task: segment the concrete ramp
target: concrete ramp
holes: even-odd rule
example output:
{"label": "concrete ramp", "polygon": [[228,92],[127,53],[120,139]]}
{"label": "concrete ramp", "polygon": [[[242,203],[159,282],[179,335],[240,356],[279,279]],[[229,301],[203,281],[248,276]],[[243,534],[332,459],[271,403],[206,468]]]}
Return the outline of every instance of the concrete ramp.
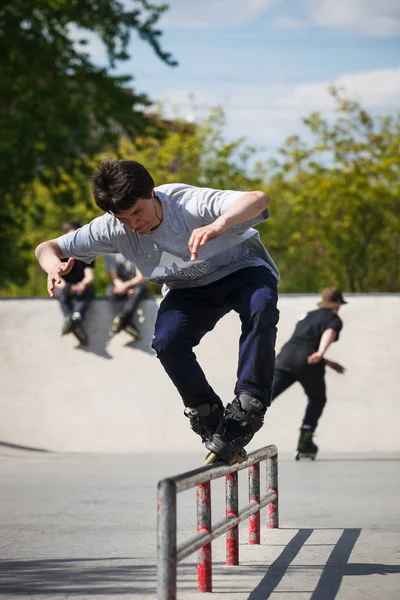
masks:
{"label": "concrete ramp", "polygon": [[[94,302],[86,320],[91,343],[86,350],[79,347],[73,335],[60,337],[62,317],[57,301],[49,299],[0,299],[0,359],[1,395],[0,444],[49,451],[84,452],[201,452],[200,441],[191,431],[183,414],[181,401],[151,349],[151,342],[159,298],[151,298],[144,303],[143,341],[134,344],[124,331],[107,343],[107,333],[113,316],[107,299],[99,299]],[[395,452],[399,450],[398,424],[400,419],[400,396],[397,376],[399,368],[400,295],[349,295],[349,303],[340,311],[345,325],[340,341],[329,349],[327,356],[344,364],[348,369],[344,377],[328,371],[328,402],[319,427],[317,440],[322,452]],[[230,313],[204,339],[196,352],[211,384],[226,402],[232,399],[235,380],[240,324],[236,314]],[[302,388],[296,384],[277,400],[267,413],[266,425],[253,440],[250,450],[274,442],[282,452],[294,450],[306,401]],[[302,313],[315,307],[318,295],[280,295],[279,306],[281,313],[277,351],[291,334],[297,320]]]}

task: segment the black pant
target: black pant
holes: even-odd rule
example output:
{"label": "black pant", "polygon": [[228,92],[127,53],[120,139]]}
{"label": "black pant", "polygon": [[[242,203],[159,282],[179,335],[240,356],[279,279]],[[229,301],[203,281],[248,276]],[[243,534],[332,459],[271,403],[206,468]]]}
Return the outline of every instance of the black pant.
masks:
{"label": "black pant", "polygon": [[299,382],[302,386],[308,398],[308,403],[302,425],[303,427],[312,431],[316,429],[318,421],[323,411],[326,401],[325,368],[325,364],[317,364],[315,365],[307,365],[303,370],[298,373],[277,368],[274,373],[272,396],[272,401],[277,397],[294,383]]}
{"label": "black pant", "polygon": [[71,284],[67,282],[63,288],[54,288],[54,294],[60,304],[64,316],[70,316],[74,312],[79,312],[83,317],[87,309],[95,294],[93,285],[87,286],[83,292],[79,293],[70,294]]}
{"label": "black pant", "polygon": [[245,392],[269,406],[275,356],[274,350],[279,312],[277,308],[277,280],[268,269],[260,266],[241,269],[221,279],[204,286],[171,290],[161,303],[155,327],[155,334],[152,345],[169,377],[175,385],[187,407],[196,408],[204,404],[222,403],[220,399],[209,384],[204,373],[196,359],[193,349],[224,315],[233,310],[239,314],[242,325],[242,331],[239,342],[239,356],[235,394]]}
{"label": "black pant", "polygon": [[134,294],[122,296],[112,293],[113,286],[108,287],[106,294],[109,299],[118,306],[119,314],[125,326],[129,324],[134,324],[133,321],[140,304],[147,296],[147,286],[144,284],[139,284],[134,287]]}

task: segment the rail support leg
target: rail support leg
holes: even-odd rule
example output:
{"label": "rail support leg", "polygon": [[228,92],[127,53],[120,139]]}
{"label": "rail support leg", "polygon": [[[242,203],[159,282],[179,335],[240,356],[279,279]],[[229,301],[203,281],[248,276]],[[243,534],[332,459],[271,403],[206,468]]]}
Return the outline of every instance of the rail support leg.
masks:
{"label": "rail support leg", "polygon": [[278,492],[278,454],[274,455],[274,456],[267,458],[266,472],[267,478],[267,492],[274,492],[276,496],[275,500],[274,500],[268,504],[268,513],[267,528],[278,528],[279,526]]}
{"label": "rail support leg", "polygon": [[158,542],[157,546],[158,564],[157,600],[176,600],[176,581],[177,559],[176,532],[176,483],[168,479],[159,482],[158,491]]}
{"label": "rail support leg", "polygon": [[[255,463],[249,467],[249,502],[252,503],[260,504],[260,463]],[[249,517],[249,544],[260,544],[260,511],[257,512]]]}
{"label": "rail support leg", "polygon": [[[198,533],[211,533],[211,498],[210,481],[197,485],[197,517]],[[210,542],[198,550],[198,592],[212,592],[212,547]]]}
{"label": "rail support leg", "polygon": [[[226,476],[225,484],[226,502],[226,517],[238,517],[238,473],[236,472]],[[239,530],[237,525],[226,532],[226,565],[239,565]]]}

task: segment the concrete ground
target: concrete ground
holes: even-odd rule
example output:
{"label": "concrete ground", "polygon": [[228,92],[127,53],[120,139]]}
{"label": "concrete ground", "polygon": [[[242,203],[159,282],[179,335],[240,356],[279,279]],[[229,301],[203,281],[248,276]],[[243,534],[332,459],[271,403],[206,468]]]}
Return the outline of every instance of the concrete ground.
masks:
{"label": "concrete ground", "polygon": [[[62,318],[57,302],[47,299],[0,300],[0,597],[33,600],[85,599],[156,598],[156,488],[159,479],[199,467],[205,458],[198,437],[190,430],[176,391],[159,364],[150,346],[159,298],[144,302],[143,340],[134,344],[124,331],[109,342],[108,331],[112,317],[108,302],[100,299],[94,302],[85,321],[91,341],[87,348],[79,347],[73,335],[60,337]],[[297,383],[268,409],[265,426],[251,441],[250,450],[272,443],[279,447],[281,529],[266,531],[264,514],[261,547],[247,545],[246,522],[241,527],[240,567],[225,567],[224,535],[213,543],[214,571],[214,593],[205,597],[244,600],[400,600],[400,469],[398,369],[399,294],[377,295],[351,295],[341,314],[345,324],[339,343],[328,350],[328,357],[343,363],[348,369],[345,376],[327,372],[328,402],[317,431],[318,461],[296,463],[289,454],[295,446],[306,401],[301,387]],[[225,317],[195,351],[212,385],[225,403],[232,400],[240,331],[238,316],[232,313]],[[277,351],[289,337],[300,314],[315,307],[318,296],[281,295],[279,301],[280,315]],[[195,490],[178,495],[178,543],[196,533]],[[178,568],[178,599],[189,600],[201,597],[196,590],[196,556],[186,558]],[[223,480],[212,482],[213,523],[224,516]],[[241,506],[247,503],[247,480],[244,472],[240,473]]]}
{"label": "concrete ground", "polygon": [[[31,598],[42,600],[71,598],[75,600],[131,598],[156,599],[156,486],[159,479],[195,468],[202,463],[203,455],[147,455],[58,454],[18,450],[2,446],[0,460],[0,596],[11,599]],[[288,455],[279,458],[280,494],[280,530],[267,530],[265,514],[262,518],[262,546],[248,546],[247,541],[247,522],[241,525],[240,567],[224,566],[224,535],[213,543],[213,595],[200,595],[196,590],[195,555],[184,560],[178,570],[178,599],[189,600],[200,597],[259,600],[397,600],[400,596],[400,531],[399,512],[400,480],[399,475],[400,455],[334,455],[322,453],[316,462],[296,462]],[[195,492],[191,490],[178,495],[178,544],[194,534],[196,529]],[[213,523],[223,518],[224,493],[222,480],[212,482]],[[239,476],[241,506],[247,503],[247,477],[242,471]]]}

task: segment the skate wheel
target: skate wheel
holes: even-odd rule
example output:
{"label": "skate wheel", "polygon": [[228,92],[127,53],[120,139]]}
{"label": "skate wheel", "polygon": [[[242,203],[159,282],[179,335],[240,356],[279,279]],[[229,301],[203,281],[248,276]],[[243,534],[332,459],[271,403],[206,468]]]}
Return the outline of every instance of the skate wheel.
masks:
{"label": "skate wheel", "polygon": [[[220,461],[220,458],[215,453],[211,452],[207,455],[204,465],[210,465],[215,463],[216,462]],[[235,460],[236,464],[241,464],[247,460],[248,456],[246,452],[245,451],[241,451],[241,453],[236,455]]]}
{"label": "skate wheel", "polygon": [[204,465],[210,465],[218,461],[219,459],[219,458],[215,453],[211,452],[206,457]]}
{"label": "skate wheel", "polygon": [[237,454],[235,459],[236,463],[241,464],[246,461],[248,457],[247,453],[244,450],[242,451],[238,455]]}

